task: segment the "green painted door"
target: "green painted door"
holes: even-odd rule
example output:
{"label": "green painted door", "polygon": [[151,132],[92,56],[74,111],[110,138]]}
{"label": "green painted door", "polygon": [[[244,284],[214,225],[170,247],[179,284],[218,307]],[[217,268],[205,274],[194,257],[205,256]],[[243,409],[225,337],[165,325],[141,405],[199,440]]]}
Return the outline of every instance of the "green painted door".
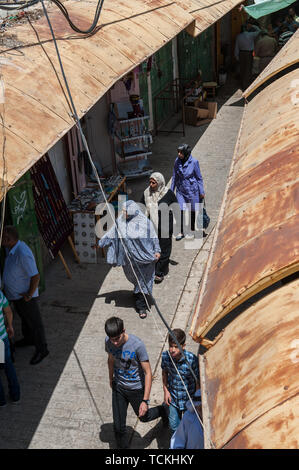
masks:
{"label": "green painted door", "polygon": [[27,172],[23,177],[19,179],[12,189],[10,189],[7,195],[8,197],[8,201],[12,223],[18,230],[20,240],[24,241],[31,249],[34,254],[40,277],[39,293],[45,290],[45,283],[42,256],[41,243],[35,211],[34,204],[34,199],[32,189],[32,184],[30,172]]}
{"label": "green painted door", "polygon": [[203,81],[210,81],[214,79],[214,56],[213,52],[214,42],[214,27],[212,26],[195,38],[191,37],[185,30],[178,35],[178,50],[179,72],[180,78],[189,80],[195,78],[198,74],[200,69],[202,72],[202,77]]}
{"label": "green painted door", "polygon": [[[162,90],[169,84],[173,82],[173,68],[172,47],[172,43],[170,42],[155,53],[153,60],[151,72],[151,81],[153,104],[154,119],[157,126],[164,122],[172,115],[174,108],[174,103],[172,100],[164,99],[155,99],[161,90]],[[172,98],[172,87],[170,91],[163,94],[164,98]]]}

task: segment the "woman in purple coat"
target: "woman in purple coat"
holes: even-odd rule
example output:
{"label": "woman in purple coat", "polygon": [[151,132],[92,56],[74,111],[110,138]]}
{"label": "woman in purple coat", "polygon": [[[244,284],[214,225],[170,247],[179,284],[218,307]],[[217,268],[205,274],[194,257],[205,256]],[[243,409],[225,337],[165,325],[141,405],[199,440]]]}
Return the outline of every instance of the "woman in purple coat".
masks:
{"label": "woman in purple coat", "polygon": [[198,161],[191,156],[191,149],[188,144],[183,144],[178,147],[178,156],[175,161],[171,189],[173,193],[176,188],[176,196],[181,209],[181,233],[176,238],[176,240],[181,240],[186,234],[186,238],[194,238],[194,235],[188,233],[184,234],[183,225],[184,214],[187,210],[191,211],[191,231],[194,231],[195,225],[195,212],[196,208],[195,204],[202,202],[204,195],[204,190],[203,181]]}

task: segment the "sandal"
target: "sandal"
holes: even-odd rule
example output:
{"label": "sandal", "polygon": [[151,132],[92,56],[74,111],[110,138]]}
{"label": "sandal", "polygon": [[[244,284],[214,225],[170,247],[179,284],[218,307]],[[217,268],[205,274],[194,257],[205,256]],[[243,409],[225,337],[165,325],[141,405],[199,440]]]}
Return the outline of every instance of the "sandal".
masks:
{"label": "sandal", "polygon": [[143,319],[147,318],[147,314],[146,310],[140,310],[138,313],[140,318]]}

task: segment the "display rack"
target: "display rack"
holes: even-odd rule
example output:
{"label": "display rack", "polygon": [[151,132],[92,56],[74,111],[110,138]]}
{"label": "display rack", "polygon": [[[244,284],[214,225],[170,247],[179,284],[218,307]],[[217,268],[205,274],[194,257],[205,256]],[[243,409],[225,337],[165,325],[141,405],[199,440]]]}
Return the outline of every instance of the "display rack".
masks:
{"label": "display rack", "polygon": [[[150,147],[153,141],[152,136],[149,130],[148,121],[151,116],[145,115],[139,115],[144,112],[140,106],[141,100],[139,100],[137,110],[130,102],[114,103],[114,107],[116,119],[114,137],[114,146],[117,159],[117,164],[119,172],[127,177],[127,179],[131,179],[149,175],[152,171],[148,158],[152,153]],[[131,115],[135,113],[135,117]]]}

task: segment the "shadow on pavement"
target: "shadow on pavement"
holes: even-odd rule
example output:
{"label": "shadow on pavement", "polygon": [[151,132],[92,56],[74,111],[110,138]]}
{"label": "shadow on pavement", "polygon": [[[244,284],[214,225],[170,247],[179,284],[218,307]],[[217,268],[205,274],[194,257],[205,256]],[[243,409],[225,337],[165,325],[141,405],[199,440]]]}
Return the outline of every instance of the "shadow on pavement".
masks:
{"label": "shadow on pavement", "polygon": [[[65,246],[64,255],[72,274],[72,279],[68,279],[59,259],[54,260],[46,269],[46,291],[40,295],[40,308],[44,322],[50,354],[40,364],[33,366],[28,363],[34,353],[34,347],[30,346],[15,349],[15,366],[21,388],[21,401],[18,405],[14,405],[8,401],[6,408],[0,408],[0,449],[13,449],[27,448],[30,444],[71,353],[84,325],[101,286],[110,270],[109,266],[100,261],[100,264],[77,265],[74,261],[72,255]],[[15,340],[20,339],[22,335],[18,316],[14,315]],[[8,393],[6,377],[1,369],[1,377],[4,388]]]}
{"label": "shadow on pavement", "polygon": [[[156,440],[158,449],[169,449],[170,445],[170,434],[169,430],[164,427],[161,420],[147,433],[143,437],[130,426],[127,426],[127,435],[130,449],[144,449],[148,448],[153,441]],[[117,449],[116,439],[114,434],[113,423],[106,423],[101,426],[99,434],[99,438],[101,442],[105,442],[109,443],[109,449]]]}

